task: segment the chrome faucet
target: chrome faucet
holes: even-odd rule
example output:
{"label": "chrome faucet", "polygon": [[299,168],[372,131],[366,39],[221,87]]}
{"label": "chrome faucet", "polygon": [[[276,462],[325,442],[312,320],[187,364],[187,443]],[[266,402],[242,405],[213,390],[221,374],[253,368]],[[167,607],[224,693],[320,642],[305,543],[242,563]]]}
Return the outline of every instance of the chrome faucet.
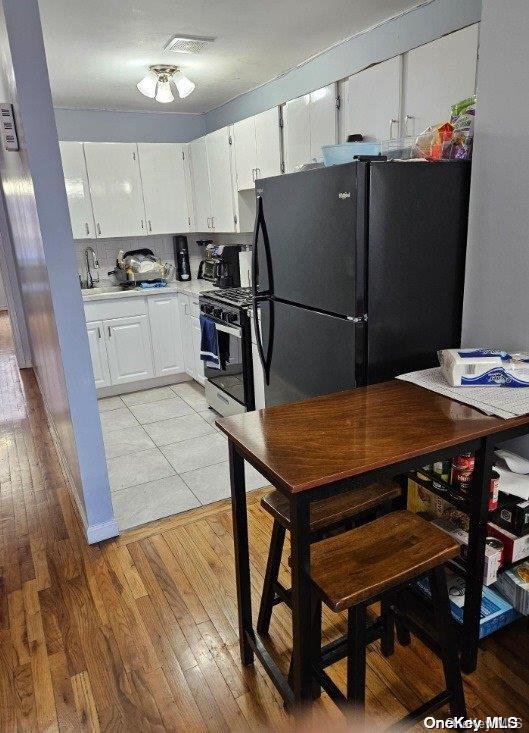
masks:
{"label": "chrome faucet", "polygon": [[[86,287],[92,289],[100,282],[99,271],[99,263],[94,249],[90,245],[85,249],[86,271]],[[94,272],[93,274],[90,264],[90,259],[92,259],[92,265]]]}

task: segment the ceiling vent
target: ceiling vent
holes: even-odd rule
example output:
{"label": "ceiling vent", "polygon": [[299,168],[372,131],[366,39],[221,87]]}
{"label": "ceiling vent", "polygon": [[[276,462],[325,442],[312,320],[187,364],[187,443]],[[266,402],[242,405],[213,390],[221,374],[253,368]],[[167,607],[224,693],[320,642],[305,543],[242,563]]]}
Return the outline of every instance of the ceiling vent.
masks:
{"label": "ceiling vent", "polygon": [[172,37],[165,46],[164,50],[178,53],[193,54],[199,53],[209,44],[215,41],[215,37],[187,36],[189,35],[179,34]]}

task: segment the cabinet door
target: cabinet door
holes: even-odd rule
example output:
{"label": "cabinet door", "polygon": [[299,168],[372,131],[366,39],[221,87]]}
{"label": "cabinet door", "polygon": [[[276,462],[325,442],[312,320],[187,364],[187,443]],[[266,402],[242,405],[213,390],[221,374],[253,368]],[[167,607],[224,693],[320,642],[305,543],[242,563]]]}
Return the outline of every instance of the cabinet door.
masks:
{"label": "cabinet door", "polygon": [[310,122],[310,95],[308,94],[285,103],[283,110],[283,125],[285,168],[286,173],[294,172],[300,169],[305,163],[309,162],[311,155]]}
{"label": "cabinet door", "polygon": [[337,111],[336,101],[337,93],[336,84],[334,83],[310,93],[310,162],[314,161],[323,162],[322,146],[334,144],[337,142]]}
{"label": "cabinet door", "polygon": [[178,293],[178,302],[180,314],[180,324],[182,344],[184,366],[185,370],[191,377],[195,377],[195,362],[192,331],[192,319],[190,313],[190,308],[189,297],[182,293]]}
{"label": "cabinet door", "polygon": [[404,109],[406,134],[417,135],[429,126],[449,119],[451,105],[474,94],[476,74],[478,38],[478,23],[431,42],[409,52],[405,57]]}
{"label": "cabinet door", "polygon": [[84,148],[97,235],[103,237],[128,236],[145,234],[145,216],[136,143],[84,143]]}
{"label": "cabinet door", "polygon": [[255,120],[253,116],[235,123],[233,127],[237,187],[239,191],[254,188],[255,176],[255,170],[257,166],[256,140],[255,129]]}
{"label": "cabinet door", "polygon": [[105,332],[107,350],[112,384],[126,383],[150,378],[154,376],[148,315],[135,316],[105,320],[103,324]]}
{"label": "cabinet door", "polygon": [[186,192],[186,196],[188,212],[188,231],[193,232],[197,231],[195,224],[195,215],[193,189],[193,182],[191,166],[191,160],[190,145],[187,143],[182,145],[184,168],[184,173]]}
{"label": "cabinet door", "polygon": [[279,119],[279,108],[275,107],[259,114],[254,117],[255,125],[257,178],[264,178],[281,175],[281,145]]}
{"label": "cabinet door", "polygon": [[76,239],[95,238],[96,235],[85,160],[82,142],[59,142],[65,181],[65,185],[71,221],[73,236]]}
{"label": "cabinet door", "polygon": [[265,393],[264,374],[259,356],[258,349],[255,343],[252,343],[252,356],[253,368],[254,390],[255,409],[264,409],[265,405]]}
{"label": "cabinet door", "polygon": [[87,328],[88,338],[91,358],[95,383],[96,388],[105,387],[110,385],[110,375],[107,354],[105,343],[103,321],[96,322],[87,322]]}
{"label": "cabinet door", "polygon": [[400,108],[402,57],[399,56],[373,66],[349,77],[346,83],[345,114],[345,140],[349,134],[361,133],[367,141],[380,141],[400,137]]}
{"label": "cabinet door", "polygon": [[189,227],[185,176],[184,171],[183,148],[182,144],[168,143],[139,143],[138,148],[143,194],[145,206],[147,233],[152,234],[166,234],[187,232]]}
{"label": "cabinet door", "polygon": [[175,294],[152,296],[147,299],[149,317],[151,333],[155,376],[163,376],[185,372],[182,344],[178,300]]}
{"label": "cabinet door", "polygon": [[192,327],[192,336],[194,352],[194,360],[195,364],[194,369],[194,377],[202,386],[205,383],[204,366],[203,362],[200,357],[201,347],[201,331],[199,318],[191,317]]}
{"label": "cabinet door", "polygon": [[211,198],[212,229],[219,232],[235,232],[234,210],[231,171],[231,148],[229,138],[229,131],[227,127],[206,135],[206,142]]}
{"label": "cabinet door", "polygon": [[211,228],[211,202],[206,143],[205,136],[195,140],[190,143],[191,165],[193,183],[195,218],[195,226],[197,232],[205,232]]}

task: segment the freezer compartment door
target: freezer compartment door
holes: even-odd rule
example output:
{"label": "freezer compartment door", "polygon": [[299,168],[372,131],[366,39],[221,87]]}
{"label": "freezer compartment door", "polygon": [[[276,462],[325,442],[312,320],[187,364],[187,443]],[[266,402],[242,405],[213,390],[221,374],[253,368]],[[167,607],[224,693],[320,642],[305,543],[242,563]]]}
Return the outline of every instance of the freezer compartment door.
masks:
{"label": "freezer compartment door", "polygon": [[460,346],[470,175],[470,164],[466,162],[410,163],[389,162],[371,164],[370,193],[368,280],[368,379],[370,383],[391,378],[403,372],[437,366],[437,349]]}
{"label": "freezer compartment door", "polygon": [[363,328],[350,321],[277,301],[265,301],[260,304],[262,334],[264,350],[268,351],[271,340],[270,357],[269,384],[265,385],[265,407],[297,401],[316,396],[354,388],[356,384],[357,356],[355,344],[361,341]]}
{"label": "freezer compartment door", "polygon": [[357,313],[356,298],[357,258],[356,250],[357,230],[357,179],[365,173],[365,165],[354,163],[287,175],[256,181],[256,193],[262,204],[262,215],[265,225],[259,227],[257,239],[257,253],[259,280],[258,292],[272,291],[275,297],[324,311],[353,316]]}

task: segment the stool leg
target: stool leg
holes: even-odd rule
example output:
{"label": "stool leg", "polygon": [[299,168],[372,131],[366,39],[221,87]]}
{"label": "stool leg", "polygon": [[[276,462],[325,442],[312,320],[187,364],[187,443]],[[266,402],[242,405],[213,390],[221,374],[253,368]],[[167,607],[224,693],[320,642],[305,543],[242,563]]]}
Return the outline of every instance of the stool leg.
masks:
{"label": "stool leg", "polygon": [[366,606],[361,603],[349,609],[348,614],[347,643],[347,700],[355,706],[356,718],[359,724],[364,715],[365,703],[366,650]]}
{"label": "stool leg", "polygon": [[[411,635],[409,630],[397,619],[395,619],[395,623],[396,633],[398,641],[401,646],[407,646],[411,644]],[[398,602],[398,595],[397,600]]]}
{"label": "stool leg", "polygon": [[[321,648],[322,626],[322,603],[320,598],[313,592],[311,600],[311,656],[314,664],[320,665],[321,661]],[[314,678],[312,687],[313,697],[315,699],[321,696],[321,687],[318,681]]]}
{"label": "stool leg", "polygon": [[381,600],[381,618],[382,624],[381,651],[384,657],[390,657],[394,652],[394,617],[391,608],[392,597],[389,595],[384,595]]}
{"label": "stool leg", "polygon": [[450,711],[453,716],[467,716],[459,659],[445,576],[444,567],[442,566],[435,569],[430,576],[430,580],[437,632],[447,691],[451,692]]}
{"label": "stool leg", "polygon": [[285,528],[276,520],[274,520],[265,576],[264,581],[257,624],[257,631],[261,634],[268,634],[275,597],[275,591],[274,586],[278,579],[279,570],[285,537]]}

